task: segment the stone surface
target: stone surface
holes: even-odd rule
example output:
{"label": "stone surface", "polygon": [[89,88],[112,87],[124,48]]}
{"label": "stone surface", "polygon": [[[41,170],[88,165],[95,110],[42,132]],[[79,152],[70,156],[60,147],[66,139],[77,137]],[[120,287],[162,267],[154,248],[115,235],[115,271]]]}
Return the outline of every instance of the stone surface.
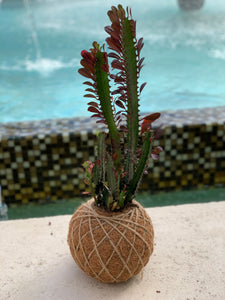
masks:
{"label": "stone surface", "polygon": [[221,300],[225,298],[225,201],[214,203],[174,206],[146,209],[152,219],[155,230],[155,249],[150,261],[141,274],[125,283],[119,284],[107,284],[99,283],[82,272],[75,264],[71,256],[66,242],[68,226],[71,216],[63,216],[11,221],[4,221],[0,223],[0,299],[27,300],[57,300],[61,299],[90,300],[135,300],[139,299],[148,300],[162,299],[169,300],[199,300],[216,299]]}

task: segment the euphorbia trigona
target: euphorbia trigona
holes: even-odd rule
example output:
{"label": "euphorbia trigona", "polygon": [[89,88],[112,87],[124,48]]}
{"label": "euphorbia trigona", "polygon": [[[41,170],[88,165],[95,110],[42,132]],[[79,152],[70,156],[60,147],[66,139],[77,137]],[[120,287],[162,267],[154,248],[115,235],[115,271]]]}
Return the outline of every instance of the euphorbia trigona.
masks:
{"label": "euphorbia trigona", "polygon": [[[91,187],[91,191],[97,204],[111,210],[119,210],[125,207],[128,202],[131,202],[134,197],[143,174],[148,164],[149,157],[157,158],[162,149],[160,147],[152,149],[155,134],[151,123],[160,117],[160,113],[155,113],[145,117],[140,120],[139,109],[139,97],[146,83],[138,87],[138,80],[143,64],[144,58],[139,57],[143,46],[143,39],[136,40],[136,23],[132,18],[131,10],[127,8],[126,12],[120,4],[118,7],[112,7],[108,14],[112,24],[104,29],[110,36],[105,40],[112,52],[107,54],[104,47],[95,42],[89,52],[84,49],[81,53],[82,58],[81,61],[82,68],[78,70],[80,74],[90,79],[84,82],[87,86],[85,97],[91,97],[91,102],[88,103],[88,111],[94,114],[91,116],[97,118],[97,123],[104,123],[108,128],[108,135],[103,132],[99,133],[98,138],[97,157],[96,161],[92,163],[88,162],[84,164],[86,170],[87,180]],[[112,58],[111,67],[117,72],[111,73],[109,67],[108,58]],[[116,87],[114,91],[110,92],[110,81],[114,82]]]}

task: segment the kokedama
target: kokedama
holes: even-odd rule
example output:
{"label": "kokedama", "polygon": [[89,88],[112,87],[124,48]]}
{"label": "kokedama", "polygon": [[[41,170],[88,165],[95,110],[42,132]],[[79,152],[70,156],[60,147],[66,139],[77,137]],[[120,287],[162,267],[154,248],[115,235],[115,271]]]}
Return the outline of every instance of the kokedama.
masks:
{"label": "kokedama", "polygon": [[[95,41],[90,51],[83,50],[81,62],[82,67],[78,72],[88,79],[83,83],[87,85],[85,97],[92,98],[88,105],[88,109],[97,120],[96,122],[105,124],[107,131],[99,132],[97,139],[96,161],[92,162],[88,161],[83,164],[86,176],[85,182],[89,185],[93,199],[80,207],[74,214],[71,220],[68,237],[71,253],[78,265],[89,275],[103,282],[115,282],[124,281],[137,274],[148,261],[153,249],[153,238],[154,234],[151,220],[143,208],[134,199],[143,175],[147,170],[150,158],[157,159],[163,148],[159,147],[153,148],[154,139],[157,138],[158,132],[152,128],[152,123],[160,117],[160,113],[154,113],[141,118],[139,112],[139,97],[146,83],[138,87],[138,82],[144,59],[140,56],[144,38],[136,39],[136,23],[132,17],[131,10],[118,5],[118,7],[113,7],[107,12],[112,24],[104,29],[110,35],[105,40],[111,52],[107,53],[104,45],[101,46]],[[114,83],[115,88],[112,92],[110,83]],[[111,72],[108,61],[109,57],[111,61]]]}

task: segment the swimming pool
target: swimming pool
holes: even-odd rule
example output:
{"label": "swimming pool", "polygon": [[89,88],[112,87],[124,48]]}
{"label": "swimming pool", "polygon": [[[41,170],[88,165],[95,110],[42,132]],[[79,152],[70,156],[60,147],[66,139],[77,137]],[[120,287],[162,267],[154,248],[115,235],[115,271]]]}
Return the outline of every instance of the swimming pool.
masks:
{"label": "swimming pool", "polygon": [[[225,193],[225,188],[206,188],[202,190],[183,191],[179,191],[167,193],[159,193],[155,195],[151,195],[150,193],[137,193],[136,200],[145,207],[156,207],[172,205],[176,205],[196,203],[203,203],[219,201],[224,201]],[[46,203],[38,203],[27,205],[28,204],[20,205],[13,205],[9,206],[8,213],[8,219],[12,220],[15,219],[22,219],[36,217],[43,217],[57,215],[73,214],[75,209],[85,201],[87,201],[87,198],[75,198],[68,200],[59,200],[54,202]]]}
{"label": "swimming pool", "polygon": [[[91,1],[69,0],[62,1],[56,0],[41,0],[37,1],[27,0],[4,0],[0,5],[0,76],[1,80],[0,93],[0,122],[4,122],[80,116],[87,116],[86,102],[83,98],[84,88],[82,84],[83,79],[76,73],[79,67],[80,51],[89,48],[93,39],[103,42],[106,36],[103,27],[109,23],[105,12],[118,2],[110,0],[105,1],[95,0]],[[149,83],[143,91],[141,104],[142,112],[225,105],[225,2],[221,0],[206,0],[203,10],[186,13],[179,10],[176,0],[148,0],[138,1],[130,0],[124,1],[120,0],[121,4],[132,6],[134,18],[138,21],[138,35],[144,37],[145,44],[142,55],[146,58],[141,78]]]}

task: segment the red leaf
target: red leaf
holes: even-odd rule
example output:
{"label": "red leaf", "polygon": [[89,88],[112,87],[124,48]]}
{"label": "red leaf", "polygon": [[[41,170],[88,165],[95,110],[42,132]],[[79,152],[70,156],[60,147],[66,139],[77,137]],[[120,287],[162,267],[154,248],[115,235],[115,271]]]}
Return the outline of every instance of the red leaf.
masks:
{"label": "red leaf", "polygon": [[112,6],[111,10],[107,12],[108,16],[110,19],[112,23],[119,23],[119,19],[116,13],[116,9],[117,10],[114,6]]}
{"label": "red leaf", "polygon": [[106,41],[108,45],[110,48],[111,49],[119,53],[121,53],[121,49],[120,45],[114,44],[114,43],[109,36],[107,39],[106,37]]}
{"label": "red leaf", "polygon": [[94,68],[93,63],[92,65],[89,61],[82,59],[80,63],[81,63],[81,64],[85,69],[91,73],[94,73]]}
{"label": "red leaf", "polygon": [[124,71],[124,66],[121,64],[123,63],[121,63],[117,60],[113,60],[111,64],[112,68],[118,69]]}
{"label": "red leaf", "polygon": [[146,85],[147,83],[146,82],[142,84],[140,88],[140,93],[141,93],[143,89]]}
{"label": "red leaf", "polygon": [[123,121],[120,119],[118,120],[117,121],[117,126],[119,126],[119,124]]}
{"label": "red leaf", "polygon": [[118,23],[113,23],[111,26],[113,30],[117,32],[121,32],[121,25]]}
{"label": "red leaf", "polygon": [[82,56],[84,60],[87,60],[91,62],[94,62],[94,56],[92,54],[85,50],[84,49],[81,53],[81,57]]}
{"label": "red leaf", "polygon": [[101,123],[106,125],[107,124],[105,120],[103,119],[99,120],[97,120],[96,123]]}
{"label": "red leaf", "polygon": [[92,94],[85,94],[84,97],[86,97],[95,98],[96,100],[96,96]]}
{"label": "red leaf", "polygon": [[126,95],[127,94],[123,94],[118,98],[125,103],[127,102]]}
{"label": "red leaf", "polygon": [[82,83],[90,86],[95,87],[95,84],[88,81],[86,81],[84,82]]}
{"label": "red leaf", "polygon": [[93,76],[84,68],[80,68],[78,71],[82,76],[93,79]]}
{"label": "red leaf", "polygon": [[91,106],[98,108],[98,104],[95,102],[89,102],[88,105]]}
{"label": "red leaf", "polygon": [[138,68],[140,73],[141,68],[142,70],[143,65],[144,64],[142,64],[145,58],[143,56],[143,59],[142,57],[138,63]]}
{"label": "red leaf", "polygon": [[139,62],[139,64],[142,64],[145,58],[143,57],[142,57]]}
{"label": "red leaf", "polygon": [[118,54],[111,52],[108,54],[108,57],[114,58],[120,60],[120,56]]}
{"label": "red leaf", "polygon": [[102,118],[102,117],[101,113],[97,114],[94,114],[90,117],[93,118]]}
{"label": "red leaf", "polygon": [[85,89],[85,91],[90,92],[95,94],[96,92],[96,91],[90,88],[86,88],[88,89]]}
{"label": "red leaf", "polygon": [[84,55],[85,57],[85,54],[89,53],[85,50],[82,50],[81,53],[82,58]]}
{"label": "red leaf", "polygon": [[111,34],[112,30],[113,31],[111,27],[112,26],[105,26],[105,28],[104,28],[107,33],[110,34]]}
{"label": "red leaf", "polygon": [[125,109],[125,107],[121,101],[119,100],[118,100],[114,103],[117,103],[115,104],[121,108]]}
{"label": "red leaf", "polygon": [[120,42],[120,37],[117,31],[112,31],[111,33],[111,37],[116,40]]}
{"label": "red leaf", "polygon": [[120,86],[115,90],[112,92],[112,95],[119,94],[124,95],[126,90],[128,89],[126,87],[121,85],[122,86]]}
{"label": "red leaf", "polygon": [[[115,75],[116,74],[110,74],[110,78],[112,79],[117,83],[121,83],[125,82],[124,77],[119,73],[123,73],[124,72],[119,72]],[[121,75],[118,75],[119,74]]]}
{"label": "red leaf", "polygon": [[88,106],[88,111],[91,112],[99,114],[100,113],[98,109],[96,107],[90,106],[89,108]]}
{"label": "red leaf", "polygon": [[142,119],[143,120],[141,128],[141,134],[149,130],[150,128],[151,130],[151,123],[160,117],[160,113],[154,113],[152,114],[151,114],[147,116]]}
{"label": "red leaf", "polygon": [[152,122],[159,118],[161,114],[159,113],[154,113],[149,115],[148,115],[143,118],[143,120],[147,120]]}
{"label": "red leaf", "polygon": [[116,118],[117,123],[119,121],[120,123],[121,120],[121,116],[119,114]]}
{"label": "red leaf", "polygon": [[127,132],[127,127],[123,125],[121,125],[120,128],[120,130],[124,131],[122,132]]}
{"label": "red leaf", "polygon": [[151,125],[152,121],[150,120],[144,119],[141,126],[141,133],[142,135],[145,131],[146,132],[151,129]]}
{"label": "red leaf", "polygon": [[124,20],[125,16],[125,11],[122,6],[122,5],[119,4],[118,7],[117,13],[118,17],[122,20]]}
{"label": "red leaf", "polygon": [[143,40],[143,38],[140,38],[138,41],[136,48],[137,48],[138,56],[140,55],[140,52],[144,45]]}
{"label": "red leaf", "polygon": [[119,93],[118,89],[113,91],[110,93],[113,95],[115,95]]}

